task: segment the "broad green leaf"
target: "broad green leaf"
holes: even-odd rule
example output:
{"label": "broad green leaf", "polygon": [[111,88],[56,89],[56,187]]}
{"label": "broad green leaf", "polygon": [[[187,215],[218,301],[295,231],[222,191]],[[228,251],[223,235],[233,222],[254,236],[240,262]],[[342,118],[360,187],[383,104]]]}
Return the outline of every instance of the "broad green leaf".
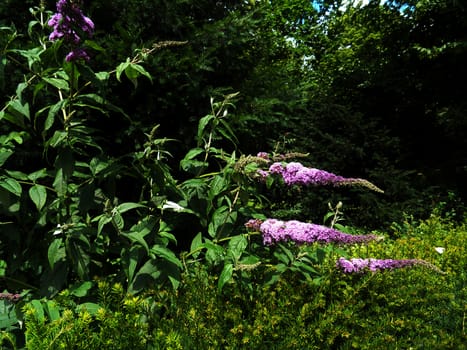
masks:
{"label": "broad green leaf", "polygon": [[5,172],[12,178],[21,181],[28,181],[30,180],[27,174],[23,173],[24,172],[13,170],[5,170]]}
{"label": "broad green leaf", "polygon": [[86,303],[81,304],[76,307],[76,312],[80,313],[86,311],[93,316],[97,314],[98,310],[102,308],[103,307],[98,304],[90,302],[86,302]]}
{"label": "broad green leaf", "polygon": [[218,233],[219,228],[221,228],[226,222],[230,214],[228,206],[222,206],[218,208],[217,208],[212,215],[211,220],[211,221],[208,226],[208,232],[211,237],[215,237]]}
{"label": "broad green leaf", "polygon": [[64,142],[66,139],[68,135],[65,131],[60,130],[56,130],[53,135],[47,142],[47,144],[55,148],[56,147]]}
{"label": "broad green leaf", "polygon": [[121,214],[116,210],[112,210],[112,221],[115,226],[118,230],[122,230],[124,227],[124,220]]}
{"label": "broad green leaf", "polygon": [[69,90],[69,86],[67,81],[63,79],[45,77],[41,78],[49,84],[55,87],[60,90],[68,91]]}
{"label": "broad green leaf", "polygon": [[119,212],[119,213],[123,213],[130,210],[138,208],[147,208],[147,206],[139,203],[129,202],[124,203],[120,204],[113,209]]}
{"label": "broad green leaf", "polygon": [[[144,240],[144,235],[140,232],[130,232],[126,233],[122,232],[121,234],[128,238],[128,239],[134,243],[138,243],[144,248],[149,255],[149,247],[145,239]],[[121,229],[120,226],[119,229]]]}
{"label": "broad green leaf", "polygon": [[207,162],[196,160],[183,159],[182,161],[181,159],[180,165],[183,170],[192,174],[197,174],[204,169],[208,167],[209,164]]}
{"label": "broad green leaf", "polygon": [[[8,328],[18,323],[18,321],[14,304],[6,300],[0,300],[0,329],[2,329],[2,331],[8,331]],[[1,342],[0,344],[4,344],[6,343]],[[0,339],[1,341],[1,336]]]}
{"label": "broad green leaf", "polygon": [[47,192],[45,187],[41,185],[35,184],[29,190],[29,195],[39,212],[42,209],[46,202],[47,198]]}
{"label": "broad green leaf", "polygon": [[48,316],[48,320],[53,321],[54,321],[60,318],[60,308],[56,302],[52,300],[48,300],[43,304],[44,310],[47,314]]}
{"label": "broad green leaf", "polygon": [[130,284],[131,284],[134,278],[136,269],[137,266],[139,261],[141,248],[137,246],[133,246],[128,250],[127,248],[125,251],[122,255],[123,260],[122,261],[124,265],[124,269],[127,276],[128,282]]}
{"label": "broad green leaf", "polygon": [[92,288],[93,284],[91,281],[87,281],[78,283],[71,285],[69,289],[70,294],[75,296],[78,297],[83,297],[87,295],[89,290]]}
{"label": "broad green leaf", "polygon": [[34,309],[36,318],[40,321],[44,321],[45,317],[44,310],[43,306],[40,300],[34,299],[36,300],[32,300],[30,303]]}
{"label": "broad green leaf", "polygon": [[17,196],[21,196],[22,190],[22,188],[20,184],[15,179],[11,178],[0,178],[0,187],[1,187],[13,194]]}
{"label": "broad green leaf", "polygon": [[14,152],[10,150],[0,149],[0,166],[4,166],[3,165],[6,161]]}
{"label": "broad green leaf", "polygon": [[231,128],[229,124],[223,119],[220,119],[220,123],[222,124],[223,128],[222,127],[218,127],[218,131],[227,139],[230,141],[235,145],[239,144],[238,143],[238,140],[234,132]]}
{"label": "broad green leaf", "polygon": [[185,155],[184,160],[190,160],[201,154],[204,154],[205,152],[205,150],[201,148],[193,148]]}
{"label": "broad green leaf", "polygon": [[37,171],[33,172],[28,175],[27,176],[28,179],[34,182],[37,181],[37,180],[48,176],[47,171],[48,170],[44,168]]}
{"label": "broad green leaf", "polygon": [[[202,247],[202,234],[200,231],[194,238],[192,241],[190,248],[190,252],[193,252]],[[193,256],[195,258],[199,255],[199,251],[198,253],[194,253]]]}
{"label": "broad green leaf", "polygon": [[68,236],[66,241],[67,255],[71,258],[73,265],[75,271],[81,279],[88,279],[90,257],[87,251],[89,247],[89,243],[87,243],[81,238],[85,237],[78,237]]}
{"label": "broad green leaf", "polygon": [[197,138],[198,144],[201,144],[202,138],[206,128],[208,124],[211,120],[215,118],[215,116],[210,114],[200,119],[198,126]]}
{"label": "broad green leaf", "polygon": [[129,58],[127,58],[127,61],[122,63],[117,66],[116,71],[116,77],[119,82],[121,81],[121,75],[131,63]]}
{"label": "broad green leaf", "polygon": [[225,264],[223,269],[219,277],[218,284],[218,291],[221,291],[224,285],[232,278],[233,272],[233,264],[229,263],[227,264]]}
{"label": "broad green leaf", "polygon": [[132,64],[130,67],[136,71],[140,74],[146,77],[152,82],[152,76],[147,72],[143,66],[136,64]]}
{"label": "broad green leaf", "polygon": [[107,81],[109,79],[110,75],[108,72],[104,71],[100,72],[99,72],[95,74],[98,79],[102,81]]}
{"label": "broad green leaf", "polygon": [[245,250],[245,249],[248,245],[248,241],[246,237],[243,235],[239,235],[231,238],[228,245],[228,249],[230,254],[231,254],[235,261],[237,261],[241,256]]}
{"label": "broad green leaf", "polygon": [[6,272],[7,264],[4,260],[0,260],[0,277],[4,277]]}
{"label": "broad green leaf", "polygon": [[23,105],[20,101],[16,99],[9,102],[8,105],[10,111],[12,110],[16,112],[20,115],[27,118],[29,121],[30,117],[30,113],[29,104],[28,102],[25,102]]}
{"label": "broad green leaf", "polygon": [[66,257],[66,253],[62,238],[58,238],[58,239],[53,240],[48,249],[48,258],[49,264],[52,270],[57,262],[64,259]]}
{"label": "broad green leaf", "polygon": [[63,109],[66,105],[68,103],[68,99],[63,99],[58,102],[50,107],[47,117],[44,123],[44,132],[48,130],[53,126],[57,113]]}
{"label": "broad green leaf", "polygon": [[227,185],[225,180],[223,176],[219,175],[216,175],[212,180],[210,183],[209,195],[209,199],[212,200],[221,193],[227,188]]}
{"label": "broad green leaf", "polygon": [[180,268],[182,268],[182,266],[181,262],[172,250],[169,249],[169,248],[158,245],[154,245],[150,250],[151,253],[158,257],[160,257],[174,264]]}
{"label": "broad green leaf", "polygon": [[139,75],[140,75],[138,71],[133,68],[134,64],[130,64],[132,65],[127,66],[125,70],[125,74],[128,79],[132,82],[135,88],[137,88],[138,84],[137,79]]}

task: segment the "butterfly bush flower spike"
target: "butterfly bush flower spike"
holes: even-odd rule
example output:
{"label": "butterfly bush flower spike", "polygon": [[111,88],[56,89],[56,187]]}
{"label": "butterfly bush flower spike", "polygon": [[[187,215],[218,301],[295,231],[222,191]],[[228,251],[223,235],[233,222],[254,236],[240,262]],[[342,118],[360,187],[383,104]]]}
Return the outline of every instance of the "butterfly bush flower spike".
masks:
{"label": "butterfly bush flower spike", "polygon": [[390,259],[363,259],[359,258],[347,259],[341,257],[337,262],[336,265],[342,272],[347,273],[362,273],[369,270],[369,271],[374,272],[385,270],[390,270],[413,266],[418,265],[424,266],[436,271],[436,272],[443,273],[443,272],[433,265],[423,260],[415,259],[402,259],[398,260]]}
{"label": "butterfly bush flower spike", "polygon": [[297,221],[295,220],[287,221],[283,221],[275,219],[267,219],[263,221],[255,219],[248,221],[245,225],[246,227],[261,232],[264,244],[269,245],[280,242],[291,241],[300,244],[310,244],[316,242],[326,244],[326,243],[347,244],[366,243],[371,241],[380,239],[380,237],[375,235],[355,235],[347,234],[325,226]]}
{"label": "butterfly bush flower spike", "polygon": [[347,178],[319,169],[306,167],[297,162],[292,162],[284,164],[279,162],[274,162],[269,168],[269,174],[276,174],[281,176],[287,185],[329,185],[338,186],[353,185],[366,187],[377,192],[383,193],[383,191],[369,181],[358,178]]}
{"label": "butterfly bush flower spike", "polygon": [[89,60],[89,56],[85,50],[79,46],[84,39],[92,37],[94,30],[94,24],[90,18],[86,17],[76,3],[71,0],[59,0],[56,5],[57,11],[48,21],[48,25],[53,28],[53,30],[49,37],[49,41],[55,41],[61,39],[63,39],[65,43],[71,45],[72,49],[66,56],[66,61],[74,61],[78,59],[82,59]]}

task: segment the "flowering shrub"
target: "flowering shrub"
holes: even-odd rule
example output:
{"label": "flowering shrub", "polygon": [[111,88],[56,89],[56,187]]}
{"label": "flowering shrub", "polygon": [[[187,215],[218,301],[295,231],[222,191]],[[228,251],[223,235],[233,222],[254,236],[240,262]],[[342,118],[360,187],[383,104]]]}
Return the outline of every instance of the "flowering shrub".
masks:
{"label": "flowering shrub", "polygon": [[[264,245],[271,245],[275,243],[291,241],[298,244],[309,244],[317,242],[323,244],[335,243],[341,245],[363,243],[383,239],[375,235],[353,235],[341,232],[333,228],[310,223],[304,223],[296,220],[284,221],[273,219],[260,220],[252,219],[244,225],[249,229],[259,231],[262,235]],[[263,180],[270,176],[279,175],[286,185],[328,185],[337,186],[352,185],[365,187],[380,193],[385,192],[365,179],[355,178],[347,178],[319,169],[306,167],[298,162],[273,162],[267,171],[260,169],[256,171]],[[427,266],[438,272],[442,272],[431,264],[423,260],[415,259],[365,259],[355,258],[348,260],[342,257],[337,261],[336,265],[343,273],[361,273],[368,270],[374,272],[383,270],[394,269],[417,265]],[[271,158],[266,152],[258,152],[257,158],[270,162]],[[287,159],[286,155],[278,158]]]}

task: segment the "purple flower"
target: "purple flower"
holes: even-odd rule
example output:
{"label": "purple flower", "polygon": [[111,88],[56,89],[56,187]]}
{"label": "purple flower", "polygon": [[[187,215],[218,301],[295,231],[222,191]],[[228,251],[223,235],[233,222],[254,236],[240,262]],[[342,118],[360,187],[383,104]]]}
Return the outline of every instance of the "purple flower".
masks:
{"label": "purple flower", "polygon": [[21,295],[20,294],[4,293],[0,293],[0,299],[7,300],[11,302],[18,302],[21,297]]}
{"label": "purple flower", "polygon": [[74,61],[81,58],[87,60],[85,61],[89,61],[90,57],[89,56],[85,50],[81,48],[76,48],[74,49],[68,53],[65,59],[67,62]]}
{"label": "purple flower", "polygon": [[325,243],[350,244],[359,243],[365,243],[370,241],[380,239],[375,235],[355,235],[347,234],[325,226],[302,222],[294,220],[288,221],[283,221],[275,219],[266,219],[265,221],[255,220],[250,220],[245,226],[251,229],[259,230],[263,236],[263,244],[268,245],[283,241],[292,241],[299,244],[314,243],[314,242]]}
{"label": "purple flower", "polygon": [[266,152],[258,152],[257,157],[267,160],[269,160],[269,154]]}
{"label": "purple flower", "polygon": [[379,192],[383,192],[383,191],[368,181],[360,178],[345,178],[326,171],[314,168],[308,168],[297,162],[293,162],[284,164],[279,162],[275,162],[270,166],[269,171],[270,174],[279,174],[287,185],[332,185],[336,186],[351,185],[360,185]]}
{"label": "purple flower", "polygon": [[414,259],[403,259],[399,260],[387,259],[367,259],[355,258],[348,260],[342,257],[337,261],[336,266],[340,269],[345,273],[361,273],[367,270],[374,272],[384,270],[389,270],[401,268],[411,266],[418,265],[422,265],[434,268],[434,266],[422,260]]}
{"label": "purple flower", "polygon": [[56,5],[58,11],[48,20],[48,25],[53,28],[53,30],[49,37],[49,40],[54,41],[61,39],[75,48],[66,56],[67,61],[72,61],[80,58],[89,59],[89,57],[83,50],[77,51],[76,47],[87,37],[91,37],[94,32],[94,24],[91,19],[85,16],[77,5],[77,4],[69,0],[59,0]]}

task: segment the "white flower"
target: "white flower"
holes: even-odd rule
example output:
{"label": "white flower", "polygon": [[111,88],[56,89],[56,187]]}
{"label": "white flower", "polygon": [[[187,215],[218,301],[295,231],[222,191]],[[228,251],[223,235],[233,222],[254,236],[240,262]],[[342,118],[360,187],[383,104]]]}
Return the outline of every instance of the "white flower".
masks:
{"label": "white flower", "polygon": [[63,233],[63,231],[60,224],[58,224],[56,229],[53,233],[53,235],[58,235],[62,233]]}
{"label": "white flower", "polygon": [[443,247],[435,247],[435,249],[434,247],[435,251],[439,253],[439,254],[443,254],[445,250],[445,248]]}
{"label": "white flower", "polygon": [[170,201],[166,201],[164,205],[162,206],[162,210],[166,209],[170,209],[176,211],[176,212],[180,212],[184,210],[185,208],[174,202]]}

